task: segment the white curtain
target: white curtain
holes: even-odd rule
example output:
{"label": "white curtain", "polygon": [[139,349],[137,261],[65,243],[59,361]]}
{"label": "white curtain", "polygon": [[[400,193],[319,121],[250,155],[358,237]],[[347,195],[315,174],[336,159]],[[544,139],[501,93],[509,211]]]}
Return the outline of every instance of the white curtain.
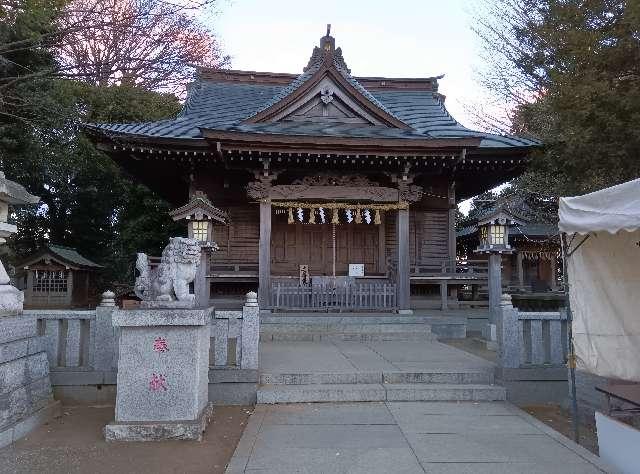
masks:
{"label": "white curtain", "polygon": [[[631,232],[623,231],[613,234],[606,232],[594,232],[568,259],[570,301],[574,319],[573,327],[575,348],[579,368],[600,376],[640,382],[640,230]],[[583,238],[575,236],[573,247]]]}

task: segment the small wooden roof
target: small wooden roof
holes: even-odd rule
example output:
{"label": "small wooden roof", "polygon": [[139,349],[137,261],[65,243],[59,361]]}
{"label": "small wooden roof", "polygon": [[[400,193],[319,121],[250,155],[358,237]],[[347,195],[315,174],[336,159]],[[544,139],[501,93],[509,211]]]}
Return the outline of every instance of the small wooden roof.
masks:
{"label": "small wooden roof", "polygon": [[180,207],[169,212],[170,216],[176,221],[184,219],[189,220],[211,220],[226,224],[228,221],[228,215],[223,211],[213,205],[203,192],[199,191],[196,191],[188,203]]}
{"label": "small wooden roof", "polygon": [[39,202],[40,198],[37,196],[30,194],[24,187],[17,183],[6,178],[4,172],[0,171],[0,200],[7,202],[14,205],[35,204]]}
{"label": "small wooden roof", "polygon": [[82,270],[95,271],[104,267],[92,261],[79,254],[76,249],[64,246],[49,244],[21,262],[15,267],[25,269],[34,264],[43,260],[55,261],[61,265],[74,270]]}

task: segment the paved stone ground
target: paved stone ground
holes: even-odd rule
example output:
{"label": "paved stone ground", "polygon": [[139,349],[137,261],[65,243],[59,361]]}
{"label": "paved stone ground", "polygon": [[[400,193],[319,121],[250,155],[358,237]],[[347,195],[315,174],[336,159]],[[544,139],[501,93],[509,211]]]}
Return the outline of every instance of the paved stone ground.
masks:
{"label": "paved stone ground", "polygon": [[398,341],[368,342],[364,343],[351,341],[291,342],[260,342],[260,373],[341,373],[364,372],[408,372],[474,370],[493,370],[494,364],[481,358],[455,348],[433,341],[412,342]]}
{"label": "paved stone ground", "polygon": [[371,402],[274,405],[258,405],[250,420],[227,470],[227,474],[246,473],[425,473],[544,473],[583,474],[608,472],[595,456],[515,407],[505,402]]}

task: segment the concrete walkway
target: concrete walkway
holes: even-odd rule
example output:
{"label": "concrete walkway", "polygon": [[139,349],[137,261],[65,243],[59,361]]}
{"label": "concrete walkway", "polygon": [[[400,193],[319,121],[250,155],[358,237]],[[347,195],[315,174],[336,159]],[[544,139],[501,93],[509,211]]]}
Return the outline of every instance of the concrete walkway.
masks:
{"label": "concrete walkway", "polygon": [[371,403],[332,403],[276,405],[257,405],[226,472],[230,474],[243,473],[426,473],[542,473],[585,474],[608,472],[595,456],[515,407],[505,402],[375,402]]}
{"label": "concrete walkway", "polygon": [[368,342],[343,341],[301,342],[260,342],[260,370],[262,374],[285,373],[320,373],[419,372],[473,370],[492,371],[495,365],[490,362],[463,351],[435,341],[390,341]]}

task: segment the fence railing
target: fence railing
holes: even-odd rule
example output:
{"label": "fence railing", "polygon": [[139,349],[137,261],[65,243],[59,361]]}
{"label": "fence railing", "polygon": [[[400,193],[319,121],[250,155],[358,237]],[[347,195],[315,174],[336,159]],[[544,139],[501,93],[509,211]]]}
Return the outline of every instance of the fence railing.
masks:
{"label": "fence railing", "polygon": [[522,312],[512,306],[510,295],[503,295],[500,311],[497,322],[500,347],[500,364],[504,368],[561,367],[565,365],[568,351],[567,318],[565,310],[547,312],[531,311]]}
{"label": "fence railing", "polygon": [[[46,347],[51,373],[74,370],[86,372],[88,376],[92,371],[113,372],[117,371],[117,333],[112,324],[112,313],[115,308],[112,298],[108,299],[107,306],[103,295],[103,303],[94,310],[26,310],[25,314],[36,318],[39,335],[47,337]],[[258,369],[259,313],[255,293],[249,293],[242,309],[235,311],[213,311],[210,324],[211,334],[210,366],[215,367],[232,367],[244,369]]]}
{"label": "fence railing", "polygon": [[291,282],[273,281],[271,289],[271,307],[275,309],[300,309],[349,311],[366,310],[392,310],[397,308],[397,285],[393,283],[364,283],[358,282],[343,284],[324,283],[307,285],[301,285],[297,282]]}

